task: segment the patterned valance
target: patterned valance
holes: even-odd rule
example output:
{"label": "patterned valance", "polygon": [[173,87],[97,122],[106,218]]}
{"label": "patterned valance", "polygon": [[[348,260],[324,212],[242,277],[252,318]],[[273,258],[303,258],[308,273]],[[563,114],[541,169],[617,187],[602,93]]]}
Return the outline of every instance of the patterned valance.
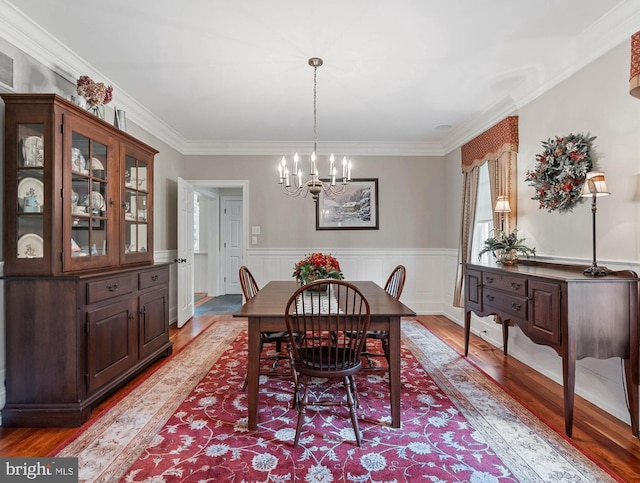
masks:
{"label": "patterned valance", "polygon": [[462,160],[462,171],[469,171],[475,166],[481,165],[488,160],[497,160],[504,152],[517,152],[519,139],[518,136],[518,116],[509,116],[483,133],[462,146],[461,150]]}
{"label": "patterned valance", "polygon": [[636,32],[631,38],[631,57],[630,80],[630,94],[635,97],[640,98],[640,32]]}

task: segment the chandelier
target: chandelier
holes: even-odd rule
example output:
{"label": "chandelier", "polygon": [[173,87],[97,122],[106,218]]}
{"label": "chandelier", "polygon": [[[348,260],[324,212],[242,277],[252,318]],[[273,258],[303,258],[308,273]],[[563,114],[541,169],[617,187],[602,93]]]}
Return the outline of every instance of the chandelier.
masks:
{"label": "chandelier", "polygon": [[312,195],[314,202],[318,201],[319,194],[323,191],[336,195],[344,194],[351,181],[351,162],[345,156],[342,161],[342,176],[338,179],[335,159],[333,153],[330,155],[328,177],[324,179],[319,178],[317,162],[317,68],[323,65],[323,59],[314,57],[308,60],[308,64],[314,68],[313,109],[313,124],[314,134],[313,151],[310,158],[310,168],[309,179],[303,181],[302,171],[299,167],[299,156],[296,152],[293,159],[293,172],[290,171],[284,155],[278,167],[279,175],[279,183],[284,193],[292,197]]}

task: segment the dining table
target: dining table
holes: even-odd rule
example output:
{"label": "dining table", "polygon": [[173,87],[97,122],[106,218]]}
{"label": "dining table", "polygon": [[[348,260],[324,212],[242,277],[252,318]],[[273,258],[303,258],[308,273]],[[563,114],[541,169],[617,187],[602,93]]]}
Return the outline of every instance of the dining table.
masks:
{"label": "dining table", "polygon": [[[285,319],[285,310],[288,300],[300,286],[296,281],[270,281],[262,288],[237,311],[232,316],[248,319],[248,366],[247,370],[248,430],[257,430],[259,407],[260,350],[261,352],[260,336],[261,332],[280,331],[287,331]],[[357,287],[368,301],[370,308],[370,321],[369,330],[381,330],[389,332],[389,376],[391,419],[391,426],[398,429],[401,425],[400,407],[401,391],[401,334],[400,325],[402,317],[412,317],[416,315],[414,311],[386,292],[382,287],[371,281],[355,281],[350,282]]]}

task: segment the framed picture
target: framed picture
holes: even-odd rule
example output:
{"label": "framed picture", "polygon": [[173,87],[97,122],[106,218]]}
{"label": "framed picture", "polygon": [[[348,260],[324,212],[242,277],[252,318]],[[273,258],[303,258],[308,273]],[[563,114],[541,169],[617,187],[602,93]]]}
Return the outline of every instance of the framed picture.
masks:
{"label": "framed picture", "polygon": [[353,179],[344,193],[337,195],[323,191],[320,193],[316,207],[316,230],[361,230],[368,229],[375,230],[379,229],[378,200],[378,178],[369,178],[367,179]]}

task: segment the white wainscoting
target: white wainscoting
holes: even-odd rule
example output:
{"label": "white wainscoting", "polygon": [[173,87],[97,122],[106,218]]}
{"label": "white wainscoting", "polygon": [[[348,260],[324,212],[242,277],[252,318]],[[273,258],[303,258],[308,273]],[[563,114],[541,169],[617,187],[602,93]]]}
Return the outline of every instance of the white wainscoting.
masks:
{"label": "white wainscoting", "polygon": [[407,277],[401,301],[419,314],[444,314],[443,302],[445,293],[448,289],[443,281],[444,268],[443,263],[445,253],[441,250],[398,250],[394,249],[374,250],[352,249],[329,249],[317,248],[304,251],[297,249],[254,249],[248,250],[245,264],[251,271],[260,287],[272,280],[292,280],[293,266],[306,255],[313,252],[329,253],[336,257],[340,263],[345,279],[349,281],[371,280],[383,287],[389,275],[397,265],[402,264],[407,268]]}

